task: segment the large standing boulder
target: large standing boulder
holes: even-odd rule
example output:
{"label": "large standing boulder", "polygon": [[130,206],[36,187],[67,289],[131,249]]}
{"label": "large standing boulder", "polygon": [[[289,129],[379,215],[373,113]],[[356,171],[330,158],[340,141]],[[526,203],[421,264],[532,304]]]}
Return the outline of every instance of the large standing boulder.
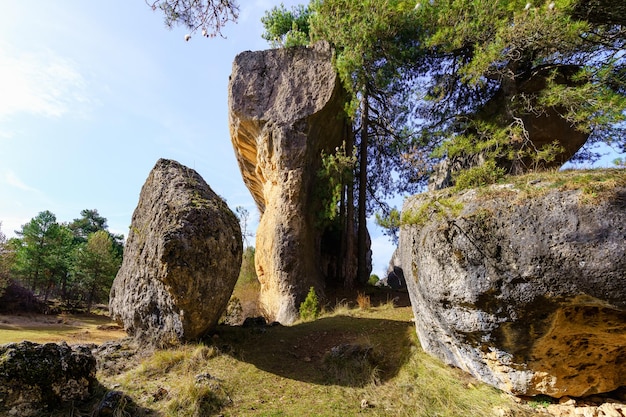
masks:
{"label": "large standing boulder", "polygon": [[82,346],[71,347],[64,343],[58,344],[53,343],[39,344],[26,341],[0,346],[0,415],[25,417],[43,415],[50,415],[52,410],[69,404],[75,401],[86,400],[92,394],[97,383],[96,376],[96,361],[89,348]]}
{"label": "large standing boulder", "polygon": [[331,49],[325,42],[310,48],[300,47],[241,53],[235,59],[229,85],[229,117],[231,138],[244,181],[262,214],[257,232],[255,260],[258,277],[261,283],[260,303],[268,318],[286,324],[292,323],[297,317],[298,307],[312,286],[321,291],[324,285],[320,244],[323,232],[316,225],[320,205],[316,198],[317,174],[321,164],[321,152],[331,153],[342,144],[346,134],[346,122],[344,116],[345,93],[333,67]]}
{"label": "large standing boulder", "polygon": [[581,396],[610,391],[626,384],[626,172],[616,170],[607,172],[571,174],[552,181],[548,177],[519,185],[494,186],[486,190],[471,190],[455,194],[445,190],[414,196],[406,201],[403,208],[404,225],[400,237],[400,255],[415,317],[417,333],[424,350],[490,384],[509,392],[526,395]]}
{"label": "large standing boulder", "polygon": [[238,219],[221,198],[215,194],[198,173],[172,160],[160,159],[150,173],[141,191],[138,205],[133,215],[128,238],[124,250],[123,262],[111,289],[109,307],[113,318],[123,323],[125,330],[143,343],[162,345],[196,339],[214,327],[226,306],[238,277],[242,256],[242,239]]}

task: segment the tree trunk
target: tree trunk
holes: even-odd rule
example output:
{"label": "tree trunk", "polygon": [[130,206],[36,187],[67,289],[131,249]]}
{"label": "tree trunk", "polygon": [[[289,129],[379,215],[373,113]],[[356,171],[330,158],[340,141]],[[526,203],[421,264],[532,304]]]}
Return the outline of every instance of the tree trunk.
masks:
{"label": "tree trunk", "polygon": [[97,280],[96,282],[95,280],[90,289],[87,300],[87,304],[86,311],[88,315],[90,313],[93,301],[97,286]]}
{"label": "tree trunk", "polygon": [[357,239],[358,249],[357,280],[362,283],[367,281],[368,277],[366,276],[368,272],[367,264],[367,237],[366,214],[366,197],[367,175],[368,135],[369,123],[368,124],[369,112],[368,93],[366,87],[363,94],[363,108],[361,118],[361,141],[359,151],[359,182],[358,205],[358,235]]}
{"label": "tree trunk", "polygon": [[[352,175],[345,184],[345,212],[344,235],[343,244],[345,245],[343,249],[343,260],[342,271],[344,279],[344,287],[351,290],[354,286],[357,271],[354,270],[355,248],[354,205],[354,178]],[[354,134],[349,124],[347,130],[346,150],[352,152],[354,144]]]}

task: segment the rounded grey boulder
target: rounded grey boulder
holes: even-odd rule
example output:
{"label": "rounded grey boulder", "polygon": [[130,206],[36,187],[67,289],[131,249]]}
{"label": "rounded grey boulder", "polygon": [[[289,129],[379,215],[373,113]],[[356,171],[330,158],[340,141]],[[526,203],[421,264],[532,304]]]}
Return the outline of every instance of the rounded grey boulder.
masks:
{"label": "rounded grey boulder", "polygon": [[172,160],[160,159],[149,175],[141,191],[138,205],[134,212],[122,264],[111,289],[109,308],[113,318],[122,323],[126,331],[135,337],[140,343],[163,346],[199,338],[216,325],[231,296],[240,269],[242,253],[242,239],[238,219],[221,198],[215,194],[198,173]]}
{"label": "rounded grey boulder", "polygon": [[626,173],[615,171],[606,174],[580,173],[579,187],[574,187],[575,177],[565,187],[549,179],[516,186],[511,184],[453,194],[448,190],[414,196],[406,201],[403,208],[405,223],[401,231],[400,256],[415,316],[417,333],[425,351],[470,373],[481,380],[511,393],[524,395],[583,396],[612,391],[626,383]]}

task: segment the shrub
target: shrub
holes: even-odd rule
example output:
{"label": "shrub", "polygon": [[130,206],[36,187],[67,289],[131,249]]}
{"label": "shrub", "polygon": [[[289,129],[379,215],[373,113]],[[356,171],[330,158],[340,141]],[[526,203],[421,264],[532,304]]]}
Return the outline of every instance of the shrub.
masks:
{"label": "shrub", "polygon": [[375,274],[371,274],[369,278],[367,284],[371,286],[375,286],[380,280],[379,276]]}
{"label": "shrub", "polygon": [[318,317],[320,313],[320,309],[319,300],[314,288],[315,287],[311,287],[304,301],[299,308],[300,320],[314,320]]}
{"label": "shrub", "polygon": [[457,190],[460,190],[479,187],[496,183],[496,182],[505,177],[505,168],[497,167],[495,161],[489,160],[483,164],[460,172],[456,174],[455,183]]}

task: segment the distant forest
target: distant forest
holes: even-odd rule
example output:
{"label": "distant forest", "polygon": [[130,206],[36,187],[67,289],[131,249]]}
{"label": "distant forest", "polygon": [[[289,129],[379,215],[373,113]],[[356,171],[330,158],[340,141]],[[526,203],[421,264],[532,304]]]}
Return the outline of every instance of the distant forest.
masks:
{"label": "distant forest", "polygon": [[55,215],[49,211],[43,211],[24,225],[16,233],[18,237],[7,239],[5,234],[0,231],[0,296],[2,296],[12,281],[28,289],[45,301],[53,298],[61,301],[68,307],[82,307],[90,311],[95,303],[107,301],[108,293],[122,261],[124,236],[111,233],[108,229],[107,219],[101,216],[96,209],[86,209],[80,212],[81,216],[68,223],[59,223]]}

